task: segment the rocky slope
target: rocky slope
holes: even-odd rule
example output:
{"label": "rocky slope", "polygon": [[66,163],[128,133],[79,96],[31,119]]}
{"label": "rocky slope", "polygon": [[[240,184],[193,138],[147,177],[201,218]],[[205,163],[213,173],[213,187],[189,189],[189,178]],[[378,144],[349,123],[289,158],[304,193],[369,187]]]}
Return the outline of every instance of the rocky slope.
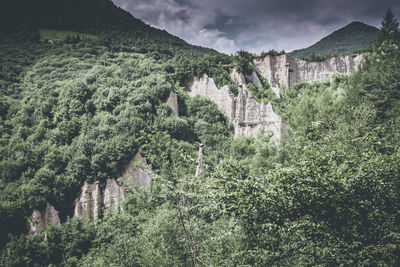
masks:
{"label": "rocky slope", "polygon": [[321,62],[310,62],[294,58],[288,54],[284,54],[278,56],[268,55],[262,58],[257,58],[253,60],[253,64],[263,77],[267,79],[272,87],[282,88],[283,85],[287,87],[299,82],[301,80],[311,81],[329,79],[334,73],[340,73],[348,75],[355,71],[362,59],[362,55],[360,54],[349,55],[329,58]]}
{"label": "rocky slope", "polygon": [[[80,195],[75,201],[74,217],[80,217],[94,220],[98,218],[103,207],[110,208],[116,205],[121,199],[125,198],[126,190],[136,190],[133,188],[140,187],[146,188],[150,186],[151,180],[149,171],[144,168],[146,164],[146,159],[142,157],[138,152],[128,165],[122,176],[125,187],[117,183],[116,179],[107,179],[106,184],[102,184],[98,181],[91,183],[85,182],[81,189]],[[28,232],[31,234],[38,234],[49,225],[52,224],[58,227],[61,227],[61,223],[58,215],[58,211],[50,204],[48,202],[44,211],[34,210],[31,216],[31,221],[28,226]]]}
{"label": "rocky slope", "polygon": [[45,228],[49,225],[54,225],[57,227],[61,227],[61,225],[57,210],[50,204],[48,203],[47,202],[46,207],[43,211],[35,210],[34,209],[33,213],[31,217],[31,220],[28,226],[28,230],[30,234],[37,234],[39,233]]}
{"label": "rocky slope", "polygon": [[[234,124],[234,132],[235,136],[253,136],[260,132],[271,134],[275,140],[280,140],[282,136],[282,133],[285,134],[285,124],[282,117],[274,113],[271,104],[258,104],[251,96],[245,84],[245,76],[235,70],[231,74],[232,79],[238,87],[238,96],[235,96],[229,92],[229,87],[225,86],[218,88],[215,84],[214,80],[205,74],[200,78],[194,78],[187,90],[190,97],[193,97],[198,95],[207,97],[216,103],[218,107],[228,118]],[[257,83],[255,77],[257,77],[255,73],[249,77],[253,77],[255,83]]]}
{"label": "rocky slope", "polygon": [[[258,103],[252,98],[246,85],[246,80],[251,82],[258,87],[261,83],[255,71],[250,75],[245,76],[234,69],[231,74],[231,78],[238,87],[238,97],[231,94],[228,86],[224,86],[220,88],[216,86],[214,80],[205,74],[199,78],[195,78],[186,89],[190,97],[200,95],[208,98],[217,104],[218,108],[223,112],[234,125],[234,132],[235,136],[253,136],[260,132],[269,133],[276,142],[286,135],[286,126],[283,118],[274,112],[271,103]],[[333,57],[320,62],[310,62],[303,60],[296,59],[288,54],[284,54],[278,56],[268,55],[262,58],[255,58],[252,63],[256,69],[263,77],[267,79],[277,97],[279,97],[281,88],[290,86],[302,80],[309,81],[322,80],[331,78],[336,73],[340,73],[348,75],[355,71],[362,59],[362,55],[350,55],[338,57]]]}
{"label": "rocky slope", "polygon": [[[77,217],[88,218],[93,220],[98,218],[102,207],[110,208],[116,205],[119,201],[125,197],[125,192],[126,188],[118,184],[115,179],[107,179],[104,191],[100,188],[105,186],[96,181],[89,185],[86,181],[82,187],[80,196],[75,201],[75,205],[74,216]],[[136,187],[148,188],[151,182],[151,178],[148,171],[142,166],[146,165],[146,160],[138,152],[128,165],[122,176],[124,180],[125,186],[132,190]]]}

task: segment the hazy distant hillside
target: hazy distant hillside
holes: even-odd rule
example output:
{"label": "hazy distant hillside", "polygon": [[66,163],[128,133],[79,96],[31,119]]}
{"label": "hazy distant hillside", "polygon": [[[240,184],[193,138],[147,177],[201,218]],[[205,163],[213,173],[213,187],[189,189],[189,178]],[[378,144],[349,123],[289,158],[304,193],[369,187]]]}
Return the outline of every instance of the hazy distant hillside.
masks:
{"label": "hazy distant hillside", "polygon": [[289,54],[297,58],[301,58],[303,57],[308,58],[314,54],[317,55],[331,54],[333,55],[350,53],[356,50],[364,49],[371,45],[376,39],[378,29],[372,26],[359,22],[353,22],[348,25],[334,32],[313,45],[307,48],[295,50]]}

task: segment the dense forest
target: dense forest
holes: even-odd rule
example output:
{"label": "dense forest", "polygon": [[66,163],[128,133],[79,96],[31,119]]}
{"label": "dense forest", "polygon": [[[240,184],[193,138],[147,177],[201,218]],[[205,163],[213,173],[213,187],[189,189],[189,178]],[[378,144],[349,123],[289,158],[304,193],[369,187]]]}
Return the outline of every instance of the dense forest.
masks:
{"label": "dense forest", "polygon": [[[361,66],[352,76],[336,75],[330,80],[310,83],[301,82],[281,91],[281,99],[276,98],[265,79],[260,87],[248,86],[258,102],[271,102],[288,125],[288,137],[276,144],[269,135],[260,134],[254,137],[234,137],[231,123],[208,98],[200,97],[189,98],[184,89],[190,79],[206,73],[215,79],[217,86],[228,85],[234,95],[238,89],[229,76],[233,67],[246,74],[254,71],[251,61],[254,56],[244,51],[228,56],[209,49],[193,46],[165,32],[150,27],[115,6],[109,0],[71,1],[41,1],[17,12],[12,1],[6,1],[11,11],[0,19],[14,22],[14,27],[2,31],[0,44],[0,266],[196,266],[399,266],[400,259],[400,59],[398,23],[394,17],[386,14],[376,41],[365,56]],[[120,177],[126,165],[139,150],[152,170],[152,183],[149,189],[134,188],[116,208],[104,209],[97,221],[73,217],[74,202],[84,182],[105,182],[108,177]],[[61,229],[51,225],[38,235],[27,235],[27,224],[34,209],[42,210],[48,201],[58,210],[62,224]],[[203,176],[195,177],[199,143],[204,144]],[[179,117],[175,116],[166,101],[172,90],[178,94]],[[34,16],[35,12],[49,16]]]}

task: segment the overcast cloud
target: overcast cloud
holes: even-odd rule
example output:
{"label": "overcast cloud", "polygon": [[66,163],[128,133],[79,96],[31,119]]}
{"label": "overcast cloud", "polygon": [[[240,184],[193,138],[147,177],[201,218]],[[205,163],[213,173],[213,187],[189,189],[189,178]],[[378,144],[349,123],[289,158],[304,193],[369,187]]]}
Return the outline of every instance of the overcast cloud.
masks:
{"label": "overcast cloud", "polygon": [[360,21],[378,27],[389,5],[398,19],[400,12],[400,0],[299,0],[295,1],[289,0],[113,0],[115,4],[128,11],[134,16],[157,28],[164,29],[192,44],[208,47],[230,54],[242,49],[257,53],[271,49],[291,51],[295,49],[303,48],[311,45],[332,32],[354,21]]}

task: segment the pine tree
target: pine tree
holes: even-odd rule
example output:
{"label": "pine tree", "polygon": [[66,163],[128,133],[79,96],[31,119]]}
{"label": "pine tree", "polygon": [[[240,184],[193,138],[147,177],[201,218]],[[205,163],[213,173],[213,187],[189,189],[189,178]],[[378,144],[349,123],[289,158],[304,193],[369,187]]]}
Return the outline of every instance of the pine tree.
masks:
{"label": "pine tree", "polygon": [[381,42],[387,40],[399,40],[400,38],[399,27],[399,23],[392,12],[390,7],[389,7],[383,18],[382,24],[379,35],[378,40]]}

